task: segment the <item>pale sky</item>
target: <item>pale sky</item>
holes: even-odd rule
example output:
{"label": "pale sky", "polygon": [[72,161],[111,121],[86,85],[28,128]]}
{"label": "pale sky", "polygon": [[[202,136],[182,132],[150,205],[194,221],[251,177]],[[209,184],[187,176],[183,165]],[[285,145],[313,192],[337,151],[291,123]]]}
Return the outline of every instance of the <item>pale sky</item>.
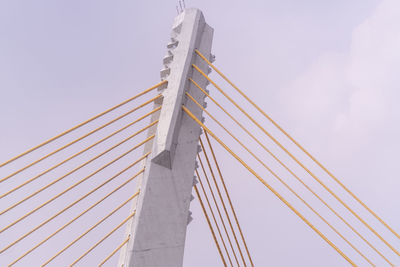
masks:
{"label": "pale sky", "polygon": [[[186,6],[201,8],[210,27],[214,28],[213,52],[216,56],[215,64],[352,190],[398,232],[400,232],[400,186],[398,158],[400,126],[399,88],[400,80],[400,4],[397,0],[308,1],[204,1],[186,0]],[[2,0],[0,4],[0,158],[1,162],[157,83],[178,1],[22,1]],[[215,144],[237,212],[256,266],[346,266],[346,262],[260,183]],[[198,202],[194,200],[191,207],[194,219],[188,227],[184,266],[222,266]],[[389,241],[395,248],[400,249],[400,242],[358,205],[276,131],[244,101],[236,98],[246,107],[282,141]],[[279,185],[246,154],[240,153],[274,186],[352,259],[362,266],[367,266],[366,262],[304,207],[301,203]],[[280,169],[282,176],[379,266],[385,266],[385,262],[345,227],[286,173]],[[400,259],[294,164],[290,163],[310,184],[396,265],[400,265]],[[122,239],[122,232],[118,232],[106,246],[94,252],[92,259],[104,258]],[[1,256],[0,263],[5,263],[33,244],[28,242]],[[19,266],[42,263],[49,256],[44,248]],[[59,258],[55,264],[68,264],[80,254],[87,241],[71,253]],[[19,233],[0,236],[1,245],[11,242]],[[57,203],[30,222],[49,217]],[[126,208],[117,218],[112,219],[107,229],[129,214]],[[0,219],[1,227],[18,215],[13,214]],[[278,166],[252,144],[253,148],[278,170]],[[287,157],[263,137],[267,145],[288,161]],[[124,200],[118,198],[104,207],[111,209]],[[0,171],[1,177],[7,175],[15,165]],[[222,101],[221,97],[210,84],[211,94]],[[220,115],[209,100],[209,111]],[[65,244],[62,238],[53,242],[54,246]],[[118,257],[114,257],[107,266],[115,266]],[[223,134],[213,123],[209,125],[218,133]],[[233,142],[225,139],[235,149],[240,150]],[[14,196],[20,199],[27,190]],[[82,226],[75,226],[74,231],[82,231]],[[26,230],[27,222],[17,229]],[[22,183],[25,175],[15,178]],[[11,183],[4,183],[4,188],[12,187]],[[43,198],[52,196],[51,189]],[[125,190],[122,195],[126,197],[131,193]],[[221,82],[213,72],[211,77]],[[69,203],[67,198],[58,204]],[[97,238],[106,232],[99,231]],[[228,85],[220,83],[229,91]],[[89,219],[94,223],[94,214]],[[229,127],[234,125],[226,120]]]}

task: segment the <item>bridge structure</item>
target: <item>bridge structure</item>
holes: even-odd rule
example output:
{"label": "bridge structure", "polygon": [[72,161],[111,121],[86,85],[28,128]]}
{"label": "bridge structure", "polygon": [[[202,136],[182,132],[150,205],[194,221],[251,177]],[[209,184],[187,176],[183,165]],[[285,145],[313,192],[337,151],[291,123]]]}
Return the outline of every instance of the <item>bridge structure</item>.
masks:
{"label": "bridge structure", "polygon": [[[206,22],[202,12],[197,9],[185,9],[175,18],[162,69],[160,82],[134,96],[0,164],[1,175],[0,182],[0,260],[2,266],[29,266],[38,251],[47,257],[38,259],[40,266],[104,266],[182,266],[187,226],[193,220],[189,205],[193,201],[199,202],[220,259],[214,266],[254,266],[257,260],[245,238],[245,225],[241,225],[229,188],[229,178],[224,175],[224,169],[240,167],[247,171],[249,177],[243,177],[243,182],[251,177],[259,181],[261,186],[274,195],[308,227],[334,250],[349,265],[394,266],[399,263],[399,248],[386,238],[388,232],[397,242],[400,235],[360,199],[337,177],[312,155],[273,119],[250,97],[213,64],[215,58],[211,53],[213,30]],[[290,151],[283,142],[272,134],[268,127],[274,127],[301,151],[301,156]],[[302,192],[288,183],[289,178],[295,180],[302,189],[312,195],[312,202],[302,196]],[[302,205],[318,218],[318,225],[299,209],[297,205]],[[330,179],[322,178],[308,166],[309,161],[315,164]],[[224,156],[232,157],[238,165],[228,167],[219,160]],[[293,196],[289,200],[274,184],[279,184]],[[351,204],[336,191],[338,187],[353,200]],[[308,184],[305,175],[318,183],[318,190]],[[370,219],[365,219],[359,212],[360,207],[369,213]],[[118,225],[110,224],[112,216],[120,218]],[[216,99],[213,94],[221,95],[229,106]],[[333,234],[343,242],[339,245],[332,241]],[[86,239],[91,245],[83,248],[80,243]],[[221,82],[208,76],[213,71]],[[72,262],[66,262],[65,255],[74,258]],[[359,229],[359,225],[368,230],[368,235]],[[330,233],[323,232],[321,225],[326,226]],[[255,134],[255,128],[262,133],[262,138]],[[274,169],[270,163],[275,162],[279,169]],[[76,191],[85,184],[84,192]],[[337,209],[333,202],[340,205],[342,209]],[[102,246],[104,253],[97,253]],[[276,151],[285,154],[280,157]],[[291,168],[293,162],[298,168]]]}

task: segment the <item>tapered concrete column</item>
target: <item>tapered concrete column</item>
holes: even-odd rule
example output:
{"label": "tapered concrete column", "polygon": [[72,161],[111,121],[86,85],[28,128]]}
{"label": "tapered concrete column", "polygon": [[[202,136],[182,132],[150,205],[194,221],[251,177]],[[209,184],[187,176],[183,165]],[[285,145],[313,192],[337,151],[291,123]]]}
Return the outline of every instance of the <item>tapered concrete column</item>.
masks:
{"label": "tapered concrete column", "polygon": [[182,111],[181,107],[184,103],[198,118],[202,118],[202,110],[185,97],[185,92],[189,92],[199,103],[204,104],[204,95],[190,83],[189,78],[193,78],[201,86],[205,89],[207,82],[200,74],[193,70],[191,64],[195,62],[205,73],[209,72],[208,66],[194,53],[195,48],[199,50],[210,59],[213,32],[212,28],[206,24],[203,14],[197,9],[187,9],[175,18],[167,54],[163,61],[164,67],[161,71],[161,78],[168,80],[168,85],[163,91],[162,111],[151,119],[160,119],[157,128],[150,130],[157,134],[151,147],[146,147],[147,151],[151,150],[151,154],[145,165],[145,171],[139,182],[140,194],[133,208],[137,213],[129,223],[126,235],[130,235],[130,240],[121,252],[119,266],[140,267],[175,267],[182,266],[187,224],[190,222],[191,218],[189,210],[190,202],[193,198],[191,194],[194,181],[194,172],[196,165],[196,157],[198,150],[198,140],[200,133],[200,127]]}

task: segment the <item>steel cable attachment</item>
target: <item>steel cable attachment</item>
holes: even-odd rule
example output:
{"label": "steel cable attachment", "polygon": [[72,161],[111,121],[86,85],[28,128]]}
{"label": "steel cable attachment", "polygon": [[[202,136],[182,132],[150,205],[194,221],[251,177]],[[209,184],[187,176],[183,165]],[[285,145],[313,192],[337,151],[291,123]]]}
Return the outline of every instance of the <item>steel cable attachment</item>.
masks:
{"label": "steel cable attachment", "polygon": [[196,48],[195,53],[198,55],[210,66],[227,82],[240,94],[252,105],[266,118],[277,128],[288,138],[301,150],[313,161],[322,169],[337,183],[349,194],[362,206],[371,214],[393,234],[400,240],[400,235],[381,218],[360,199],[348,188],[331,172],[314,157],[302,146],[265,112],[241,90],[232,82],[218,69],[198,50]]}
{"label": "steel cable attachment", "polygon": [[[161,97],[161,95],[158,95],[123,114],[102,125],[87,133],[74,140],[59,148],[55,150],[36,160],[1,179],[0,182],[2,182],[14,176],[27,169],[49,157],[78,142],[98,131],[125,117],[134,112],[146,106]],[[136,123],[141,120],[161,109],[161,107],[159,107],[141,117],[134,122]],[[5,194],[1,195],[0,198],[2,198],[7,195],[14,191],[10,191]],[[126,127],[128,127],[134,124],[133,123]],[[23,185],[27,184],[26,181]],[[21,187],[20,185],[17,189]]]}
{"label": "steel cable attachment", "polygon": [[184,106],[182,107],[186,114],[190,117],[197,123],[206,131],[226,150],[238,161],[251,173],[262,183],[276,196],[287,206],[299,217],[325,241],[341,255],[345,259],[353,266],[356,267],[356,264],[345,254],[332,242],[322,233],[310,222],[295,208],[272,187],[257,173],[251,168],[238,156],[227,146],[212,132],[199,120]]}
{"label": "steel cable attachment", "polygon": [[[74,266],[77,263],[84,257],[88,254],[111,235],[123,225],[131,218],[135,215],[135,211],[134,211],[119,224],[115,227],[101,239],[97,242],[84,253],[73,262],[70,266]],[[45,265],[44,263],[43,267]]]}
{"label": "steel cable attachment", "polygon": [[264,128],[257,122],[241,107],[228,95],[212,80],[198,67],[193,64],[191,65],[204,77],[213,84],[214,87],[222,94],[237,108],[249,119],[262,131],[277,145],[287,154],[299,165],[315,180],[327,191],[342,205],[349,211],[373,233],[384,243],[396,254],[400,257],[400,253],[387,241],[375,230],[364,220],[352,209],[340,198],[313,173],[290,152],[276,139]]}
{"label": "steel cable attachment", "polygon": [[[144,159],[151,153],[149,151],[137,160],[102,183],[91,190],[87,193],[70,204],[49,218],[41,223],[40,224],[23,235],[16,240],[0,250],[0,253],[2,253],[22,240],[55,218],[81,201],[107,184],[123,173],[130,169],[136,165]],[[129,179],[128,182],[126,182],[119,187],[118,188],[122,188],[125,184],[131,181],[133,179]],[[76,220],[77,219],[85,213],[82,213]],[[139,175],[143,171],[142,169],[142,171],[137,174]]]}
{"label": "steel cable attachment", "polygon": [[[58,163],[36,175],[35,176],[10,190],[4,193],[0,196],[0,199],[12,193],[26,185],[46,174],[50,172],[69,161],[78,156],[107,140],[112,137],[128,128],[146,118],[155,112],[157,112],[162,107],[160,107],[151,111],[130,123],[123,127],[115,131],[103,138],[90,145],[84,149],[72,155],[66,159]],[[149,127],[153,126],[153,124],[152,123]],[[2,214],[1,212],[0,215]]]}
{"label": "steel cable attachment", "polygon": [[[209,98],[215,103],[233,120],[249,135],[262,147],[292,175],[310,192],[317,198],[331,211],[342,221],[370,247],[385,260],[388,264],[393,265],[384,255],[363,236],[352,226],[339,214],[325,201],[316,193],[301,179],[289,168],[281,161],[269,150],[256,138],[239,122],[217,102],[213,98]],[[190,94],[186,93],[187,96],[198,106],[214,121],[222,128],[233,138],[238,142],[242,143],[229,131],[212,115],[199,104]],[[344,238],[342,237],[353,249],[369,263],[372,265],[374,264],[352,244]],[[252,152],[248,152],[256,158],[258,162],[262,162]],[[209,95],[201,87],[197,87],[201,90],[209,97]],[[193,80],[192,82],[197,86],[199,86]],[[207,133],[205,133],[205,134],[207,138]],[[261,164],[264,165],[263,161]],[[247,151],[249,149],[245,148]],[[267,168],[269,167],[263,166]]]}
{"label": "steel cable attachment", "polygon": [[[154,138],[154,135],[152,135],[120,156],[90,174],[81,180],[72,185],[60,193],[53,197],[49,200],[38,206],[32,210],[22,216],[13,222],[2,229],[0,230],[0,234],[14,225],[27,217],[43,207],[70,190],[88,179],[94,175],[110,165],[129,153],[146,143],[153,138]],[[50,184],[46,186],[41,189],[49,187],[49,185],[53,184],[60,179],[65,177],[67,175],[65,175],[54,181]],[[24,200],[24,201],[35,194],[37,194],[38,190],[25,199]],[[13,205],[12,207],[16,206],[17,205]]]}
{"label": "steel cable attachment", "polygon": [[[299,195],[280,177],[270,168],[258,157],[247,147],[239,140],[229,131],[217,120],[210,114],[206,111],[209,116],[222,128],[243,148],[254,158],[266,169],[282,184],[292,193],[304,204],[315,214],[325,223],[351,247],[371,265],[376,266],[359,250],[346,238],[322,216],[307,202]],[[389,260],[388,263],[392,265],[392,264]],[[385,257],[383,258],[387,260]]]}
{"label": "steel cable attachment", "polygon": [[46,141],[10,159],[0,164],[0,168],[14,161],[19,158],[20,158],[53,141],[79,128],[100,117],[126,104],[143,95],[144,95],[153,90],[160,87],[168,82],[168,81],[165,80],[151,87],[132,97],[122,102],[91,118],[85,121],[54,137],[49,139]]}
{"label": "steel cable attachment", "polygon": [[[9,266],[13,265],[29,254],[33,251],[51,238],[64,229],[73,222],[75,221],[90,210],[96,206],[111,195],[130,182],[140,174],[144,172],[144,169],[143,169],[137,173],[125,182],[116,188],[101,199],[92,205],[84,211],[65,224],[33,247],[27,251],[11,263]],[[60,251],[47,262],[47,263],[55,258],[69,247],[71,246],[81,238],[96,227],[105,220],[126,204],[131,200],[138,195],[139,192],[137,192],[127,200],[111,212],[105,217],[93,226],[87,231],[79,237],[72,242],[66,247],[61,251]]]}
{"label": "steel cable attachment", "polygon": [[[70,247],[77,242],[91,231],[110,217],[116,212],[128,203],[140,193],[138,192],[137,192],[109,213],[79,236],[58,252],[43,264],[40,266],[42,267],[48,264],[58,256],[61,254]],[[134,213],[128,217],[128,219],[132,217]]]}

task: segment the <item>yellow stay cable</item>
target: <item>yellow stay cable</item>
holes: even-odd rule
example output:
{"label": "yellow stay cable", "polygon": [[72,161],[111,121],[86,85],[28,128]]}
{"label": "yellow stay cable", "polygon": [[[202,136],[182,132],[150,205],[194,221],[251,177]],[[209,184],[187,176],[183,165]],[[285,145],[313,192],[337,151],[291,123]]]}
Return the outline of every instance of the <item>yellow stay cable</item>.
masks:
{"label": "yellow stay cable", "polygon": [[[57,257],[70,247],[77,242],[95,228],[111,216],[139,194],[139,192],[136,192],[136,193],[108,214],[96,223],[75,239],[49,259],[44,263],[40,266],[42,267],[48,264]],[[135,211],[132,213],[123,221],[124,223],[134,216],[135,212]]]}
{"label": "yellow stay cable", "polygon": [[8,195],[26,185],[44,175],[64,164],[74,158],[89,150],[94,147],[115,135],[119,133],[133,125],[146,118],[152,114],[158,111],[162,107],[160,107],[151,111],[123,127],[105,137],[89,146],[82,150],[72,155],[66,159],[62,161],[40,173],[28,180],[8,191],[0,196],[0,199]]}
{"label": "yellow stay cable", "polygon": [[110,253],[98,266],[99,267],[103,266],[110,258],[126,244],[129,242],[130,238],[130,236],[128,236],[125,240]]}
{"label": "yellow stay cable", "polygon": [[227,267],[227,265],[217,240],[216,237],[215,233],[213,229],[209,218],[206,211],[202,200],[196,185],[194,185],[195,191],[198,198],[204,214],[208,223],[209,227],[216,245],[220,255],[222,261],[225,267]]}
{"label": "yellow stay cable", "polygon": [[78,185],[87,180],[94,175],[113,163],[121,158],[144,144],[153,138],[154,138],[154,134],[132,148],[127,152],[102,167],[94,172],[90,174],[81,180],[72,185],[49,200],[43,203],[32,210],[28,212],[19,218],[2,229],[0,230],[0,234],[1,233],[8,229],[17,223],[29,216],[35,212],[48,204],[59,197]]}
{"label": "yellow stay cable", "polygon": [[[57,149],[36,160],[12,173],[1,179],[0,182],[4,181],[29,168],[34,165],[51,156],[76,143],[96,132],[108,126],[117,121],[138,110],[144,107],[153,102],[157,99],[161,97],[161,95],[158,95],[140,105],[119,116],[116,118],[102,125],[82,136]],[[151,114],[162,108],[160,107],[151,112]],[[0,198],[4,197],[6,195],[2,195]]]}
{"label": "yellow stay cable", "polygon": [[29,153],[55,140],[77,129],[98,118],[118,108],[151,91],[163,85],[168,82],[165,80],[153,86],[134,96],[111,108],[79,124],[60,134],[26,151],[10,159],[5,162],[0,164],[0,167],[2,167]]}
{"label": "yellow stay cable", "polygon": [[[77,263],[84,257],[105,240],[123,225],[131,218],[135,215],[135,211],[134,211],[119,224],[115,227],[101,239],[97,242],[84,253],[73,262],[70,266],[70,267],[73,266]],[[47,265],[48,262],[44,264],[43,263],[42,267],[46,265]]]}
{"label": "yellow stay cable", "polygon": [[206,174],[204,166],[200,156],[198,154],[198,159],[199,161],[208,185],[208,187],[211,193],[212,198],[216,207],[218,213],[223,226],[223,228],[227,237],[228,241],[229,244],[234,256],[236,262],[238,266],[240,265],[235,251],[233,246],[227,229],[221,212],[219,206],[212,188],[207,174]]}
{"label": "yellow stay cable", "polygon": [[185,107],[183,106],[183,110],[206,131],[238,161],[250,172],[262,183],[274,194],[287,206],[298,216],[312,229],[333,248],[345,259],[353,266],[357,265],[337,247],[324,235],[312,224],[295,208],[273,188],[258,174],[251,168],[238,156],[228,147],[212,132],[199,120]]}
{"label": "yellow stay cable", "polygon": [[2,249],[0,250],[0,254],[2,253],[34,232],[55,218],[76,204],[90,195],[94,192],[101,188],[120,175],[136,165],[136,164],[140,162],[147,157],[150,153],[150,151],[142,156],[137,160],[128,166],[111,177],[90,191],[61,210],[46,220],[44,221],[34,228],[20,237],[16,240]]}
{"label": "yellow stay cable", "polygon": [[276,144],[283,150],[298,164],[305,170],[326,190],[359,220],[372,232],[383,242],[395,253],[400,257],[400,253],[389,243],[378,233],[353,210],[328,187],[312,172],[303,164],[291,153],[277,140],[267,131],[258,123],[245,111],[230,97],[213,81],[200,69],[196,65],[192,64],[193,67],[198,71],[209,81],[233,104],[261,130]]}
{"label": "yellow stay cable", "polygon": [[[218,224],[214,213],[205,189],[201,178],[197,170],[197,168],[195,171],[200,184],[207,203],[215,224],[220,238],[223,245],[229,261],[231,266],[233,267],[233,264],[225,242],[222,235],[220,228]],[[205,175],[206,177],[206,174],[204,168],[202,168]]]}
{"label": "yellow stay cable", "polygon": [[1,215],[6,212],[19,205],[30,198],[59,181],[78,170],[104,155],[124,143],[156,124],[159,121],[155,121],[126,138],[120,142],[114,145],[108,149],[99,154],[82,164],[70,171],[66,174],[62,176],[50,183],[28,196],[4,210],[0,212],[0,216]]}
{"label": "yellow stay cable", "polygon": [[[139,175],[144,172],[144,167],[143,169],[119,186],[105,196],[78,215],[58,229],[50,235],[37,244],[32,248],[27,251],[9,265],[7,266],[10,266],[16,263],[29,254],[34,250],[61,231],[69,225],[78,219],[86,213],[92,209],[111,195],[130,182],[134,179]],[[102,219],[104,220],[110,216],[127,203],[137,195],[139,193],[136,193],[121,205],[106,216],[109,216]]]}
{"label": "yellow stay cable", "polygon": [[400,235],[395,231],[373,211],[363,202],[349,189],[336,177],[325,167],[304,148],[292,137],[277,123],[269,116],[257,105],[242,91],[235,85],[223,74],[208,60],[197,50],[194,51],[204,60],[226,81],[250,103],[265,117],[276,127],[283,133],[298,147],[332,178],[336,182],[348,193],[361,205],[367,210],[381,223],[398,238],[400,239]]}
{"label": "yellow stay cable", "polygon": [[[206,159],[207,164],[208,166],[216,188],[225,213],[228,220],[229,225],[235,240],[236,245],[238,249],[242,260],[245,267],[247,266],[240,246],[234,229],[228,212],[223,198],[221,193],[213,170],[206,150],[201,138],[201,136],[199,139],[203,153]],[[211,186],[210,189],[211,191]]]}
{"label": "yellow stay cable", "polygon": [[[297,180],[310,192],[317,198],[330,210],[342,221],[370,247],[378,254],[388,263],[391,265],[393,265],[386,257],[352,226],[339,214],[325,201],[316,193],[300,178],[285,164],[278,158],[267,148],[248,130],[239,122],[227,111],[213,98],[202,88],[194,81],[190,79],[192,83],[193,83],[209,98],[228,116],[243,130],[254,140],[267,152]],[[193,101],[201,108],[203,108],[197,102],[190,94],[186,93],[187,96]],[[205,109],[204,111],[209,114]]]}
{"label": "yellow stay cable", "polygon": [[[315,210],[301,197],[285,182],[274,172],[258,157],[247,147],[239,140],[228,130],[214,117],[207,111],[205,111],[207,114],[237,142],[250,154],[261,164],[277,179],[290,191],[299,199],[312,211],[323,221],[337,234],[349,245],[361,256],[369,263],[373,266],[376,266],[360,251],[349,241],[334,227],[324,218]],[[387,262],[393,266],[391,262],[389,261],[384,257],[387,261]],[[194,103],[198,104],[198,101]]]}
{"label": "yellow stay cable", "polygon": [[226,194],[231,208],[233,214],[236,222],[237,227],[239,231],[244,245],[249,259],[252,266],[254,267],[254,265],[247,246],[243,233],[241,228],[235,211],[229,194],[223,177],[212,146],[208,136],[207,132],[205,132],[206,139],[213,157],[216,167],[218,172]]}

